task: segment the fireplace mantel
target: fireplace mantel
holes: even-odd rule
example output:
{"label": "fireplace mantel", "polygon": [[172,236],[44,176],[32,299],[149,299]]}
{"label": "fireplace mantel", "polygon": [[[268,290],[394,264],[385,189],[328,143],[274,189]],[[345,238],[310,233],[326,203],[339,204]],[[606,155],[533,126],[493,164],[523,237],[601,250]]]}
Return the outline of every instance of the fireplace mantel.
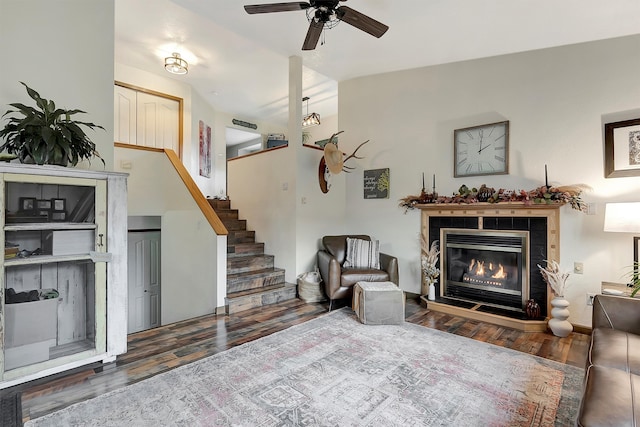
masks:
{"label": "fireplace mantel", "polygon": [[[560,260],[559,240],[560,234],[560,209],[564,204],[559,203],[549,204],[526,204],[522,202],[503,203],[444,204],[419,204],[414,207],[421,210],[421,234],[429,241],[434,240],[432,223],[436,218],[456,224],[464,223],[464,228],[483,230],[488,225],[493,230],[498,229],[496,223],[507,221],[512,217],[514,222],[516,218],[546,218],[546,259]],[[526,331],[546,331],[546,320],[528,320],[514,319],[477,310],[477,307],[469,308],[458,307],[436,301],[428,301],[425,296],[421,298],[429,309],[442,312],[510,327]],[[548,317],[551,309],[550,303],[552,294],[551,290],[547,287],[546,298],[546,312]],[[438,296],[442,298],[442,291],[440,286]],[[534,264],[529,268],[535,268]]]}

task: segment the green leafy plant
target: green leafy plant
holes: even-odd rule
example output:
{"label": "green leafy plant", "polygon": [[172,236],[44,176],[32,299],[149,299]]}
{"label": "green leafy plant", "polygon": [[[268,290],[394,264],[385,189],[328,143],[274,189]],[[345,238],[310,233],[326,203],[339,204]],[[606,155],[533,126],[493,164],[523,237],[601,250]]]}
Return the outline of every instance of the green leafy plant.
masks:
{"label": "green leafy plant", "polygon": [[636,262],[632,265],[632,270],[628,273],[627,277],[629,278],[629,286],[634,287],[630,297],[634,297],[640,290],[640,263]]}
{"label": "green leafy plant", "polygon": [[40,165],[49,164],[66,166],[70,164],[74,166],[81,160],[90,160],[95,156],[105,163],[96,150],[96,146],[88,137],[81,126],[94,130],[104,128],[93,123],[77,121],[70,119],[73,115],[86,112],[78,109],[68,110],[57,108],[53,101],[42,98],[39,93],[29,87],[25,83],[19,82],[25,86],[28,94],[35,102],[37,108],[18,103],[8,104],[14,108],[6,111],[2,117],[14,114],[19,114],[23,116],[12,116],[8,118],[8,122],[0,132],[0,138],[4,138],[5,142],[0,146],[0,150],[16,155],[21,162],[33,162]]}

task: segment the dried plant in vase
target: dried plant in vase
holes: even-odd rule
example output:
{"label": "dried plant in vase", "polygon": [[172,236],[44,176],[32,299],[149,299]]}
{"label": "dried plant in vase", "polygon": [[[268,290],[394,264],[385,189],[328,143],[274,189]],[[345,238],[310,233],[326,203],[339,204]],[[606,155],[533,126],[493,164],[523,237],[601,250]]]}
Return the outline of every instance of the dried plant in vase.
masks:
{"label": "dried plant in vase", "polygon": [[440,253],[439,248],[439,240],[434,240],[430,245],[425,237],[421,235],[421,250],[422,248],[421,262],[424,284],[430,300],[435,299],[435,290],[434,285],[440,275],[440,269],[436,266],[438,262]]}
{"label": "dried plant in vase", "polygon": [[560,271],[560,267],[557,261],[551,260],[552,261],[546,260],[546,267],[538,266],[545,282],[549,285],[554,293],[556,297],[564,297],[564,293],[566,288],[566,283],[570,273]]}

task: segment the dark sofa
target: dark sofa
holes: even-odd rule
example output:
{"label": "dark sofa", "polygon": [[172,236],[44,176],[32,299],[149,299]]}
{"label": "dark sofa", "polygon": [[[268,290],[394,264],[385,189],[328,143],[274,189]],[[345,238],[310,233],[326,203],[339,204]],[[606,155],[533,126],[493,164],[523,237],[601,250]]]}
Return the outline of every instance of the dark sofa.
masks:
{"label": "dark sofa", "polygon": [[605,295],[597,295],[594,299],[591,342],[586,365],[586,373],[583,397],[577,421],[578,426],[592,427],[597,426],[640,426],[640,299]]}

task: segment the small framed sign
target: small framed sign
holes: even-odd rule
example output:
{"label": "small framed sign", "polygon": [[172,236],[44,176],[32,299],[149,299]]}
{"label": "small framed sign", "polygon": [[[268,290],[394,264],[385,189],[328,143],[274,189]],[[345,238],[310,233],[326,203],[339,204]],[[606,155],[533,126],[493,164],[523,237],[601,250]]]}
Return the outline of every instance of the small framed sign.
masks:
{"label": "small framed sign", "polygon": [[605,124],[605,178],[621,177],[640,176],[640,119],[635,119]]}
{"label": "small framed sign", "polygon": [[389,198],[390,172],[389,168],[383,168],[385,169],[365,170],[364,173],[364,181],[363,185],[364,189],[364,198],[367,199]]}

